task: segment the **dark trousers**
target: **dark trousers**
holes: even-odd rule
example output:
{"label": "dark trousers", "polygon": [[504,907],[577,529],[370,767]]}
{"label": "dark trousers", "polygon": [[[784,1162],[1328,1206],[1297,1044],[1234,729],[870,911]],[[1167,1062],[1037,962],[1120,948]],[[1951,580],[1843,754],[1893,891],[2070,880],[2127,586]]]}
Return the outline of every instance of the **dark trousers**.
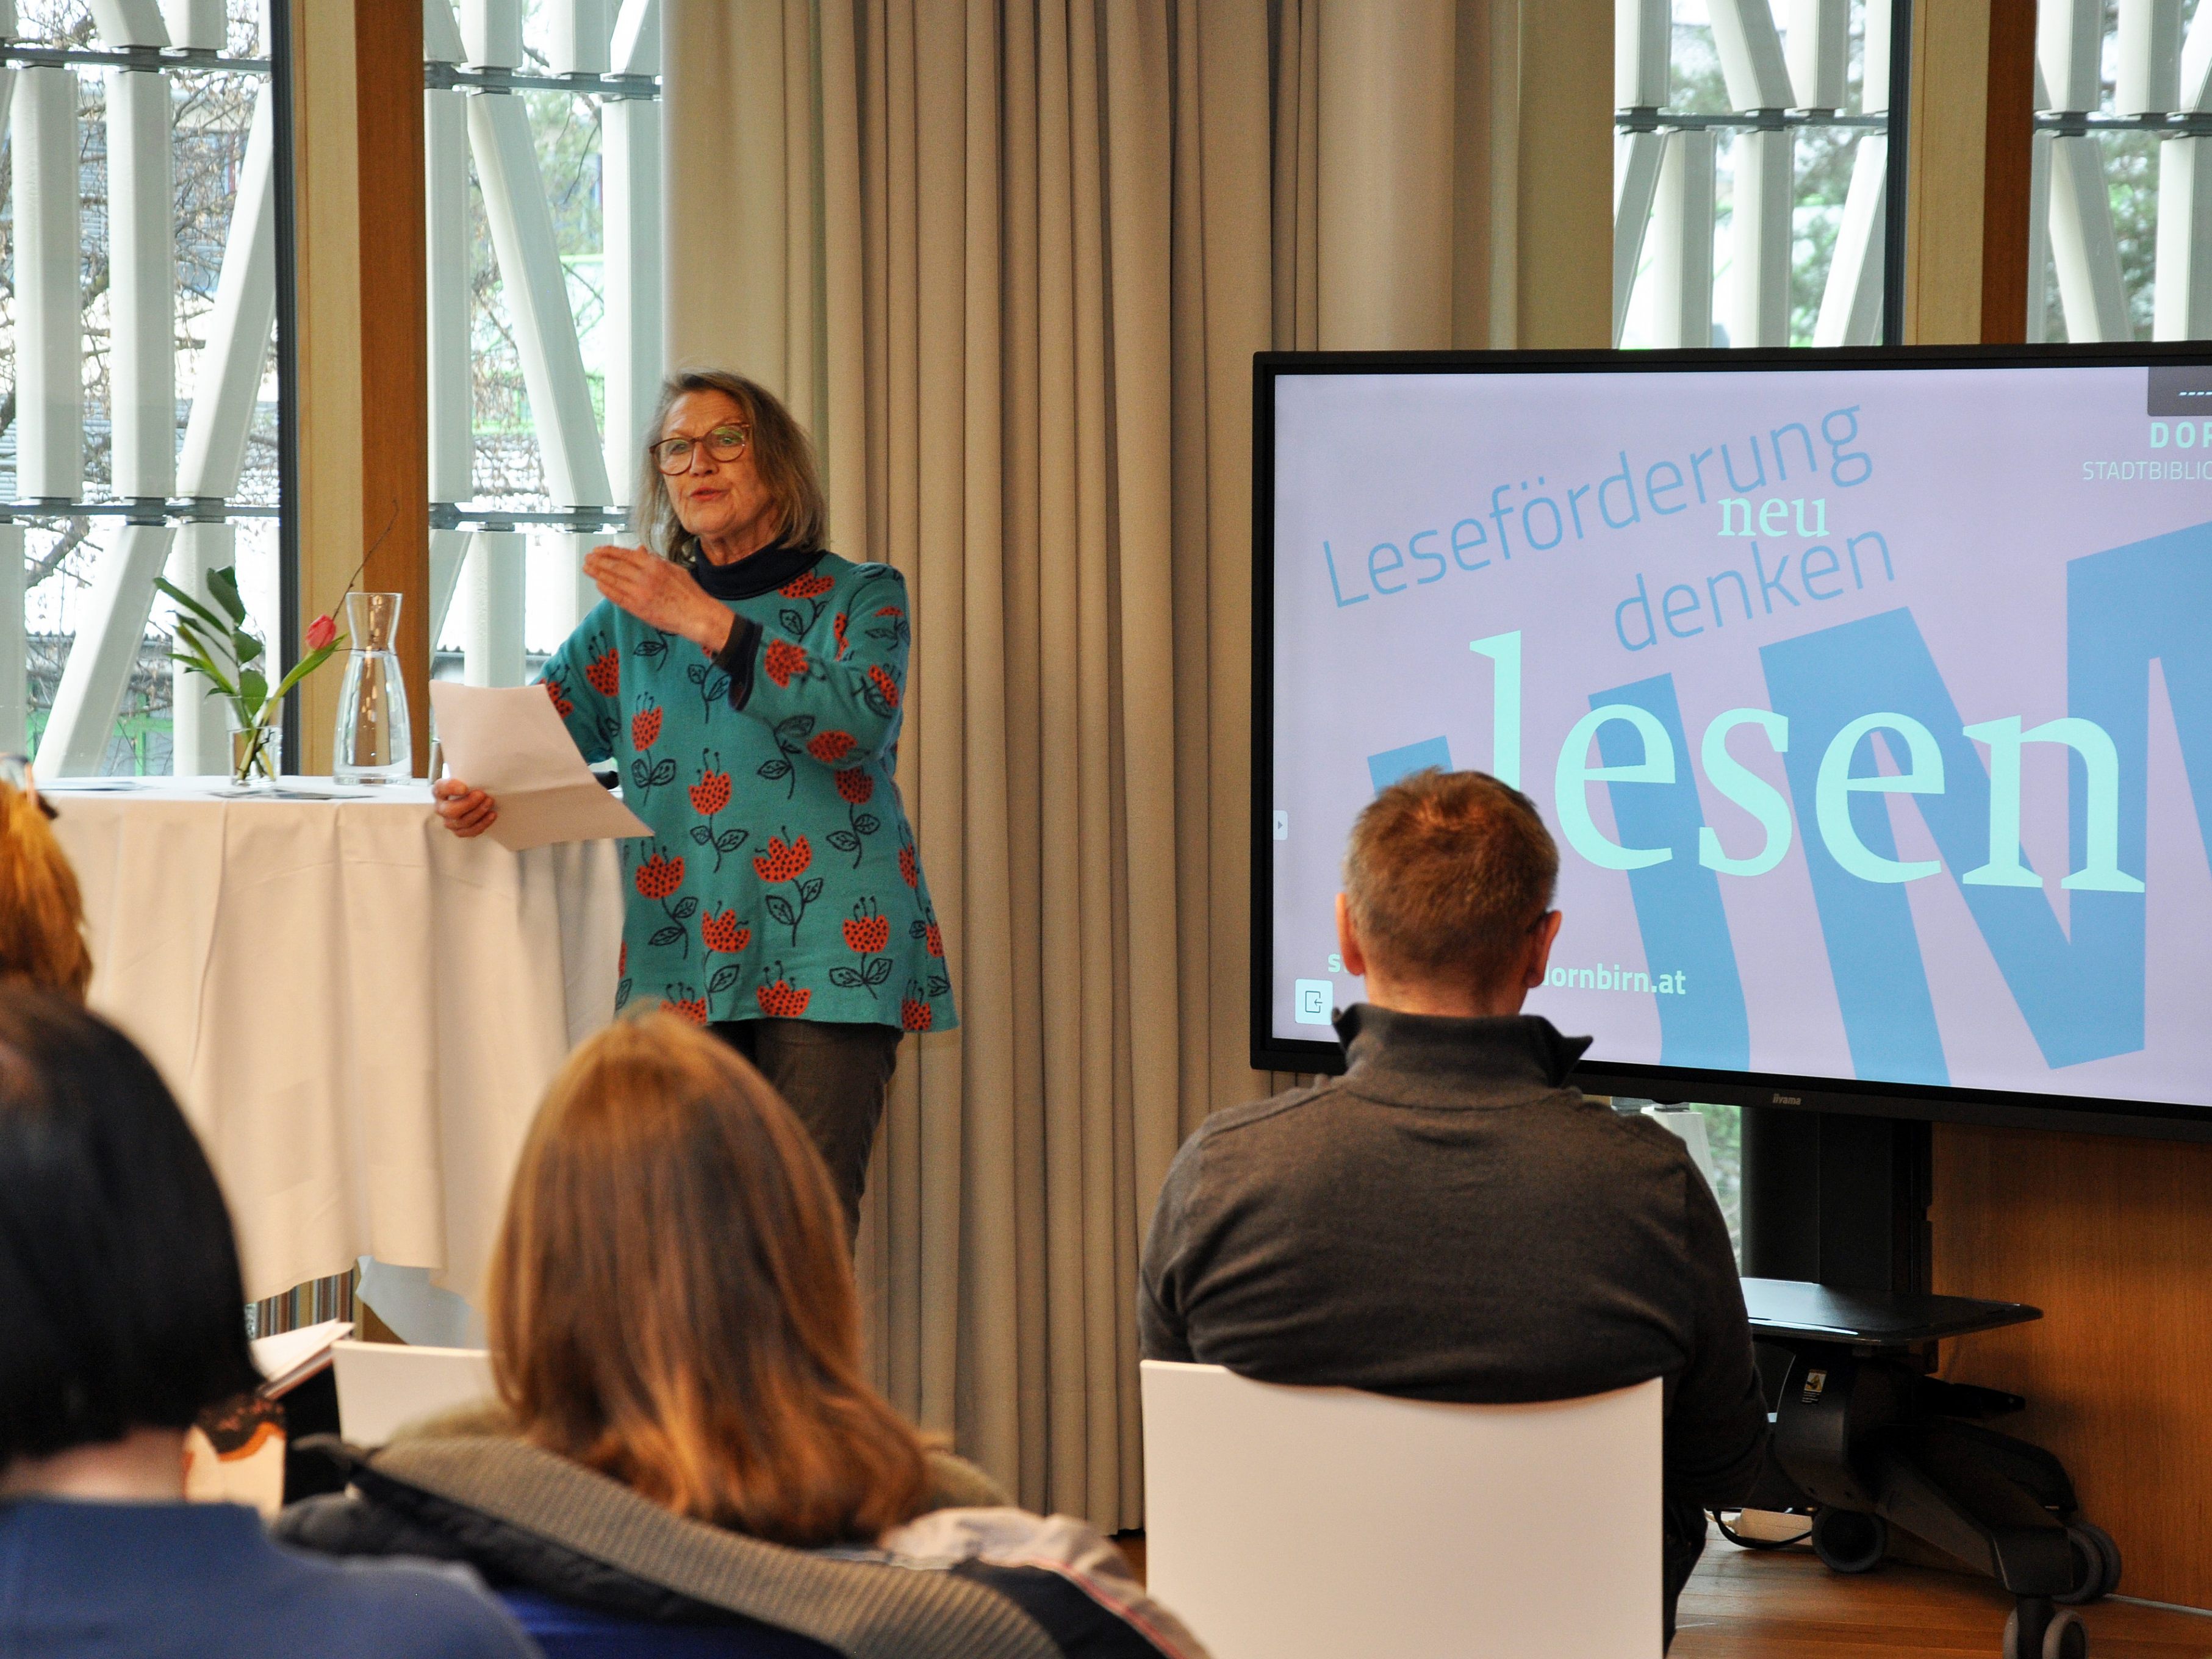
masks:
{"label": "dark trousers", "polygon": [[1674,1633],[1678,1599],[1703,1552],[1706,1540],[1706,1516],[1703,1508],[1692,1501],[1670,1497],[1662,1501],[1663,1640],[1670,1645]]}
{"label": "dark trousers", "polygon": [[894,1071],[902,1030],[887,1024],[764,1018],[738,1022],[716,1022],[710,1029],[748,1059],[793,1109],[823,1158],[844,1210],[848,1243],[856,1237],[860,1204],[873,1139]]}

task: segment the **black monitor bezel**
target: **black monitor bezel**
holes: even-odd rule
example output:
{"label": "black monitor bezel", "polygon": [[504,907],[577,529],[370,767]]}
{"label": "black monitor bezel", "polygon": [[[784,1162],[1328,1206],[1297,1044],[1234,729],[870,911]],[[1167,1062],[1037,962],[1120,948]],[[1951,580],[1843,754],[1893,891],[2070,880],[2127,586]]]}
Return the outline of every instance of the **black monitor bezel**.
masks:
{"label": "black monitor bezel", "polygon": [[[1592,350],[1261,352],[1253,357],[1253,722],[1250,811],[1250,1059],[1255,1069],[1307,1073],[1339,1073],[1345,1061],[1338,1043],[1277,1037],[1272,1030],[1273,720],[1273,535],[1275,380],[1281,374],[1370,374],[1759,372],[1833,367],[1898,371],[1943,368],[2147,368],[2160,364],[2212,364],[2212,342],[2026,345]],[[2212,1141],[2212,1107],[2060,1096],[1588,1061],[1577,1069],[1576,1080],[1594,1091],[1677,1102],[1692,1100],[1862,1115]]]}

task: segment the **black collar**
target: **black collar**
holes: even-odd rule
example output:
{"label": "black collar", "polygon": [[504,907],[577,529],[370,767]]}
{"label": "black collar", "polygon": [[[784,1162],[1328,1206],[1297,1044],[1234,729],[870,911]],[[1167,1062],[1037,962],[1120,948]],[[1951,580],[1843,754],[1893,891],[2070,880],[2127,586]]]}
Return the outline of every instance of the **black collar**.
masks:
{"label": "black collar", "polygon": [[694,549],[690,569],[699,586],[712,597],[725,601],[752,598],[780,587],[808,570],[824,556],[824,549],[787,548],[778,543],[773,543],[749,556],[726,565],[713,564]]}
{"label": "black collar", "polygon": [[1543,1017],[1456,1018],[1410,1014],[1362,1003],[1344,1011],[1335,1023],[1349,1060],[1346,1084],[1361,1094],[1408,1104],[1462,1105],[1507,1104],[1527,1100],[1532,1094],[1560,1088],[1593,1039],[1564,1036]]}

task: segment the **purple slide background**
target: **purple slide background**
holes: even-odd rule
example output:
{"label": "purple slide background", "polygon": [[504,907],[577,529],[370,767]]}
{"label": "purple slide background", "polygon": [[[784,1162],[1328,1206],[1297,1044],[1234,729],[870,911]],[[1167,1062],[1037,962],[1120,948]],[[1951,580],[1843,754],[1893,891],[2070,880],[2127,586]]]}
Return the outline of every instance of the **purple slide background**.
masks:
{"label": "purple slide background", "polygon": [[[1770,707],[1759,647],[1897,607],[1908,607],[1966,724],[2016,714],[2029,726],[2066,714],[2067,561],[2212,519],[2212,477],[2085,477],[2085,465],[2149,461],[2212,476],[2212,453],[2152,445],[2142,368],[1990,370],[1279,376],[1276,384],[1274,802],[1291,833],[1275,843],[1272,1030],[1283,1039],[1329,1036],[1293,1018],[1293,981],[1330,978],[1340,1006],[1359,999],[1358,980],[1328,969],[1340,854],[1352,817],[1372,795],[1368,756],[1443,736],[1456,767],[1491,769],[1493,665],[1469,641],[1516,629],[1522,633],[1522,782],[1557,836],[1554,773],[1563,738],[1599,691],[1671,673],[1706,820],[1737,857],[1759,848],[1760,827],[1706,781],[1697,752],[1706,723],[1724,708]],[[2159,669],[2151,668],[2148,854],[2147,1028],[2143,1050],[2055,1070],[2046,1067],[1948,867],[1906,885],[1954,1086],[2211,1104],[2212,883]],[[1814,805],[1793,800],[1794,842],[1782,865],[1763,877],[1718,878],[1749,1015],[1753,1071],[1814,1077],[1854,1075],[1804,857]],[[1826,501],[1826,537],[1758,538],[1769,576],[1784,553],[1799,606],[1762,610],[1747,538],[1719,536],[1719,510],[1687,487],[1666,497],[1689,510],[1659,517],[1643,488],[1647,469],[1708,448],[1707,494]],[[1593,867],[1562,841],[1560,966],[1615,964],[1650,973],[1626,874]],[[1655,996],[1544,987],[1528,1007],[1596,1040],[1592,1059],[1656,1064],[1661,1040]],[[2021,840],[2063,926],[2066,917],[2068,750],[2039,744],[2026,750]],[[1717,629],[1709,610],[1680,620],[1702,635],[1624,649],[1614,613],[1642,574],[1652,605],[1676,581],[1698,592],[1723,568],[1743,570],[1753,592],[1748,623],[1724,583],[1729,619]],[[1801,586],[1798,551],[1869,531],[1887,538],[1896,576],[1862,543],[1863,590],[1843,565],[1840,598],[1814,602]],[[1822,417],[1852,406],[1869,477],[1839,487]],[[1598,515],[1596,489],[1626,453],[1642,521],[1613,530]],[[1911,795],[1884,799],[1902,860],[1939,856]],[[1781,760],[1754,726],[1735,732],[1730,752],[1790,799]],[[1447,568],[1381,554],[1382,593],[1370,577],[1369,550],[1425,532]],[[1537,495],[1566,511],[1568,489],[1582,485],[1582,526],[1547,552],[1528,546],[1552,529]],[[1794,422],[1811,430],[1819,471],[1808,477],[1798,438],[1787,434],[1788,481],[1778,483],[1770,431]],[[1747,479],[1753,434],[1768,475],[1765,489],[1726,486],[1718,444]],[[1450,562],[1454,524],[1473,518],[1489,539],[1464,551],[1474,571]],[[1500,483],[1511,556],[1499,559],[1492,490]],[[1587,791],[1599,830],[1614,835],[1605,785]]]}

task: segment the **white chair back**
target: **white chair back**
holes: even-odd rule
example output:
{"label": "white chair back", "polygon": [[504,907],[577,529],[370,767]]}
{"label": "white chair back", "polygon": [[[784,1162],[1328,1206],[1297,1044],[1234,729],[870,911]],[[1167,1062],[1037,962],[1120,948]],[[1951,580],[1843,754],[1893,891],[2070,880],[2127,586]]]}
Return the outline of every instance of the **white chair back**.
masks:
{"label": "white chair back", "polygon": [[489,1398],[495,1393],[487,1351],[343,1340],[332,1345],[341,1435],[356,1446],[374,1447],[386,1443],[399,1426],[437,1413]]}
{"label": "white chair back", "polygon": [[1662,1383],[1657,1380],[1586,1399],[1502,1407],[1429,1403],[1338,1389],[1259,1383],[1213,1365],[1142,1362],[1148,1589],[1221,1659],[1335,1659],[1370,1653],[1401,1659],[1656,1659],[1662,1650]]}

